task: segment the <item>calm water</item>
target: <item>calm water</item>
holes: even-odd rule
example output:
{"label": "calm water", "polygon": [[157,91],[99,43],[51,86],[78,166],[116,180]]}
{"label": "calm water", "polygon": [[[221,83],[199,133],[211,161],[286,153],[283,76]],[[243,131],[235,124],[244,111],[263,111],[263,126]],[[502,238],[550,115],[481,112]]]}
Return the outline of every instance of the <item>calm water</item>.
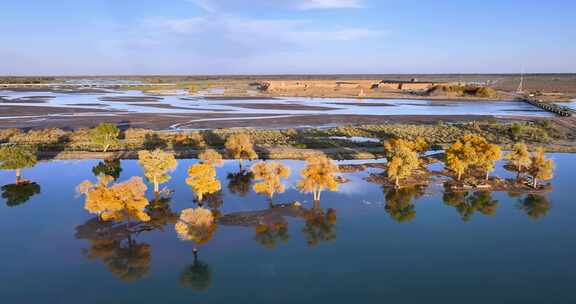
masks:
{"label": "calm water", "polygon": [[[292,186],[275,198],[276,204],[302,201],[302,213],[289,208],[269,209],[265,197],[249,192],[243,197],[229,191],[227,174],[238,170],[238,163],[229,162],[217,170],[223,185],[222,204],[215,200],[207,206],[219,211],[223,219],[260,210],[260,221],[281,224],[277,232],[257,235],[255,227],[248,222],[229,221],[219,224],[211,240],[199,247],[198,260],[193,259],[194,243],[178,240],[172,224],[130,235],[130,244],[121,228],[94,224],[92,216],[83,209],[83,198],[76,195],[74,187],[85,179],[95,180],[91,170],[99,161],[52,161],[24,171],[24,176],[42,187],[29,192],[41,191],[24,203],[21,198],[0,204],[1,247],[0,298],[2,303],[347,303],[353,301],[360,303],[576,303],[573,287],[576,282],[576,205],[573,194],[576,154],[551,154],[557,165],[553,191],[542,197],[526,201],[525,196],[513,197],[504,192],[472,199],[468,209],[445,204],[439,187],[433,186],[410,201],[409,193],[402,197],[384,192],[381,186],[363,181],[363,177],[377,169],[344,175],[351,180],[336,193],[324,192],[319,209],[312,209],[311,195],[301,194]],[[171,201],[156,210],[157,214],[169,215],[194,206],[193,194],[184,181],[187,167],[195,160],[182,160],[167,187],[174,190]],[[121,181],[143,173],[136,161],[122,161]],[[302,162],[286,161],[294,171],[287,184],[295,185]],[[11,184],[14,178],[13,172],[0,171],[0,185]],[[403,197],[405,202],[397,213],[391,206]],[[158,216],[157,223],[170,222],[169,216]],[[512,175],[499,169],[498,174],[505,177]]]}

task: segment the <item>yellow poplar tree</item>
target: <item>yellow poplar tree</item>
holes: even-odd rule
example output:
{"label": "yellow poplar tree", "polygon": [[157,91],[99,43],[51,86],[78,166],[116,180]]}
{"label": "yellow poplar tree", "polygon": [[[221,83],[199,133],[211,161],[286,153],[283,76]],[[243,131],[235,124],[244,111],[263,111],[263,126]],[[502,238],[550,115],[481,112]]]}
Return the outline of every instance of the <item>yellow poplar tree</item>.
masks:
{"label": "yellow poplar tree", "polygon": [[203,163],[208,164],[214,166],[220,166],[223,164],[223,160],[221,154],[216,151],[212,149],[207,149],[199,154],[199,158]]}
{"label": "yellow poplar tree", "polygon": [[399,183],[400,179],[406,178],[412,175],[413,171],[419,166],[419,161],[418,154],[415,149],[416,149],[415,143],[409,141],[398,139],[400,140],[395,140],[387,141],[384,145],[388,161],[387,166],[387,173],[389,178],[395,180],[395,186],[399,188]]}
{"label": "yellow poplar tree", "polygon": [[515,167],[519,176],[525,168],[529,166],[531,162],[531,156],[529,152],[526,144],[522,143],[516,143],[513,147],[511,152],[505,155],[505,158],[509,160],[511,164]]}
{"label": "yellow poplar tree", "polygon": [[501,157],[501,150],[499,146],[494,144],[489,144],[487,142],[478,147],[480,149],[479,154],[480,154],[478,162],[478,166],[484,170],[486,174],[484,179],[488,180],[490,172],[494,171],[495,164]]}
{"label": "yellow poplar tree", "polygon": [[554,167],[554,161],[546,158],[545,153],[543,148],[537,148],[537,149],[531,158],[531,164],[528,171],[530,175],[533,179],[533,188],[537,188],[538,184],[538,180],[548,180],[552,179],[553,175]]}
{"label": "yellow poplar tree", "polygon": [[467,134],[449,147],[446,152],[446,166],[457,174],[457,179],[460,180],[462,176],[469,167],[473,166],[483,170],[486,174],[486,179],[488,179],[488,175],[494,168],[495,162],[501,158],[501,151],[499,146],[488,143],[484,137],[471,134]]}
{"label": "yellow poplar tree", "polygon": [[177,161],[173,153],[163,151],[159,149],[152,151],[148,151],[146,150],[138,152],[139,164],[143,167],[146,178],[153,183],[155,193],[159,193],[159,185],[167,182],[172,178],[167,174],[177,168]]}
{"label": "yellow poplar tree", "polygon": [[144,211],[149,202],[145,196],[146,186],[140,177],[133,177],[127,181],[109,186],[113,178],[109,176],[101,175],[97,183],[95,184],[89,181],[84,181],[77,187],[77,191],[86,196],[85,207],[90,213],[97,214],[99,218],[105,221],[120,221],[134,219],[142,221],[150,221],[149,215]]}
{"label": "yellow poplar tree", "polygon": [[205,195],[215,193],[221,189],[221,185],[219,181],[216,177],[216,172],[213,166],[206,164],[199,163],[193,165],[188,169],[188,173],[189,177],[186,179],[186,183],[191,186],[196,195],[199,202],[203,201]]}
{"label": "yellow poplar tree", "polygon": [[282,193],[285,191],[285,187],[281,180],[282,178],[287,179],[291,173],[290,168],[280,163],[274,162],[261,162],[252,166],[251,170],[254,174],[254,178],[259,182],[255,184],[253,188],[256,193],[268,195],[271,203],[275,193]]}
{"label": "yellow poplar tree", "polygon": [[318,154],[309,157],[306,159],[307,163],[306,167],[300,173],[302,178],[297,185],[300,191],[307,193],[313,193],[314,201],[319,201],[322,190],[337,191],[338,183],[336,179],[336,175],[338,172],[338,166],[332,162],[333,161],[323,154]]}
{"label": "yellow poplar tree", "polygon": [[258,156],[254,149],[253,144],[251,140],[249,135],[242,133],[237,133],[228,137],[225,143],[225,147],[229,154],[232,158],[240,160],[240,166],[242,166],[242,160],[255,160]]}

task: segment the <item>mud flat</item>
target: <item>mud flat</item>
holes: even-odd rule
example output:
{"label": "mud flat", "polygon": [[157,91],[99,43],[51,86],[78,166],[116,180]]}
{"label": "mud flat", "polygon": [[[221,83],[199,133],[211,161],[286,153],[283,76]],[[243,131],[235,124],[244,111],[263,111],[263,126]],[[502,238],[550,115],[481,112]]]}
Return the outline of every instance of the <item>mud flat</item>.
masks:
{"label": "mud flat", "polygon": [[249,103],[245,104],[231,104],[227,106],[230,106],[249,109],[282,110],[293,110],[298,111],[302,110],[307,111],[305,110],[314,111],[326,111],[335,110],[335,108],[326,107],[310,105],[296,104],[289,104],[267,103]]}

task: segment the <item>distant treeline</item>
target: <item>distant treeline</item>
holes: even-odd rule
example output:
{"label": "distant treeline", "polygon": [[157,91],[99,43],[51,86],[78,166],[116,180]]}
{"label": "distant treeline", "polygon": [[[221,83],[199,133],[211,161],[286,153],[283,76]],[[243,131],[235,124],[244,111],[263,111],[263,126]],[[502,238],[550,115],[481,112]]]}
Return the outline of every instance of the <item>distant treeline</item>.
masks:
{"label": "distant treeline", "polygon": [[52,77],[32,77],[17,76],[13,77],[0,77],[0,84],[37,84],[54,82],[56,78]]}

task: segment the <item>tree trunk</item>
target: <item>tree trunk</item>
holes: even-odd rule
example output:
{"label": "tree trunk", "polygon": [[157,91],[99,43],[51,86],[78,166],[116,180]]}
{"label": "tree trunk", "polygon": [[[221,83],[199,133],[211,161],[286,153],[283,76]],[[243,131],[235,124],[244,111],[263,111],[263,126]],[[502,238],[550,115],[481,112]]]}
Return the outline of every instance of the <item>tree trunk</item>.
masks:
{"label": "tree trunk", "polygon": [[320,208],[320,204],[319,199],[318,201],[314,201],[313,204],[313,209],[315,210],[319,210]]}
{"label": "tree trunk", "polygon": [[489,177],[489,171],[486,171],[485,180],[488,181]]}
{"label": "tree trunk", "polygon": [[110,144],[106,144],[108,145],[105,145],[103,152],[106,153],[110,146]]}
{"label": "tree trunk", "polygon": [[18,184],[22,183],[22,178],[21,169],[17,169],[15,170],[16,174],[16,184]]}
{"label": "tree trunk", "polygon": [[536,189],[537,189],[537,178],[535,177],[533,177],[533,188]]}
{"label": "tree trunk", "polygon": [[460,170],[457,175],[457,180],[460,181],[461,179],[462,173]]}
{"label": "tree trunk", "polygon": [[159,193],[159,184],[158,184],[156,176],[155,175],[153,180],[154,186],[154,193]]}
{"label": "tree trunk", "polygon": [[399,179],[397,176],[395,179],[395,187],[398,188],[399,188]]}

